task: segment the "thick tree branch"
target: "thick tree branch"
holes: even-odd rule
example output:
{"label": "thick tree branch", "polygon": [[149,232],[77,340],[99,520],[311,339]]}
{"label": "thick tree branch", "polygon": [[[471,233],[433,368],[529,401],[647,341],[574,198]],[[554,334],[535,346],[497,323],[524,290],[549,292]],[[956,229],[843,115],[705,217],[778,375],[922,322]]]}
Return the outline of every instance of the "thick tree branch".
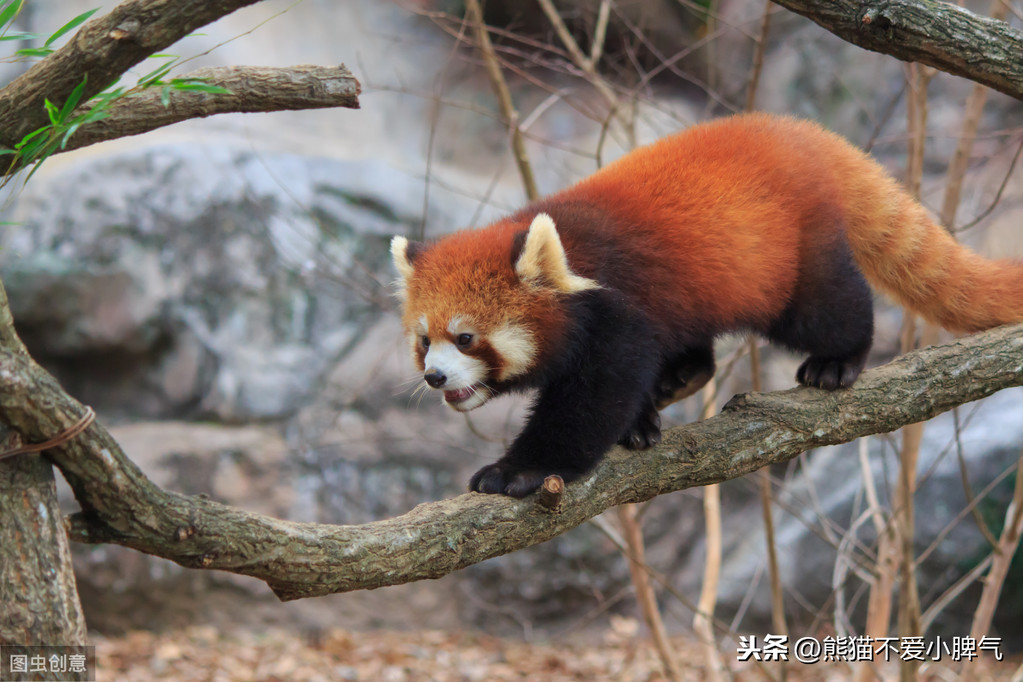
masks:
{"label": "thick tree branch", "polygon": [[905,61],[922,63],[985,85],[1023,101],[1023,33],[1004,22],[979,15],[950,3],[932,0],[773,0],[780,6],[807,17],[847,41],[864,48],[893,56]]}
{"label": "thick tree branch", "polygon": [[[1023,385],[1023,324],[974,335],[949,345],[926,348],[864,374],[854,388],[831,393],[803,388],[766,394],[736,396],[717,417],[668,431],[661,445],[639,454],[615,448],[588,479],[566,487],[558,514],[540,506],[535,495],[522,500],[476,494],[420,505],[404,516],[361,525],[341,526],[289,522],[238,510],[201,497],[191,497],[158,489],[125,455],[104,428],[95,423],[74,442],[47,452],[69,482],[84,510],[72,518],[72,538],[85,542],[112,542],[171,559],[187,567],[214,568],[259,577],[285,600],[436,578],[486,559],[546,541],[615,505],[645,500],[664,493],[739,477],[769,464],[785,461],[811,448],[849,441],[861,436],[893,430],[1011,386]],[[0,417],[33,443],[45,440],[79,419],[85,409],[65,394],[53,378],[24,355],[0,351]]]}
{"label": "thick tree branch", "polygon": [[198,29],[242,7],[254,4],[260,0],[126,0],[105,15],[88,22],[62,47],[39,62],[0,91],[0,147],[11,148],[27,134],[45,125],[49,121],[43,104],[46,98],[60,106],[72,91],[87,77],[87,83],[81,101],[85,101],[114,83],[131,67]]}
{"label": "thick tree branch", "polygon": [[[25,643],[86,644],[86,629],[72,568],[70,548],[57,497],[52,465],[37,457],[22,457],[0,462],[0,552],[0,602],[3,606],[3,616],[0,620],[0,645]],[[5,288],[0,282],[0,349],[28,360],[28,353],[12,326]],[[0,451],[7,451],[20,445],[20,439],[4,424],[0,422]]]}
{"label": "thick tree branch", "polygon": [[213,94],[199,91],[171,90],[167,92],[167,106],[163,102],[164,94],[159,86],[148,88],[115,101],[108,109],[108,118],[80,127],[61,151],[68,151],[100,142],[143,133],[186,120],[224,113],[246,113],[340,107],[359,108],[360,84],[343,64],[335,67],[303,65],[286,68],[254,67],[207,67],[176,77],[183,80],[194,80],[231,90],[231,94]]}

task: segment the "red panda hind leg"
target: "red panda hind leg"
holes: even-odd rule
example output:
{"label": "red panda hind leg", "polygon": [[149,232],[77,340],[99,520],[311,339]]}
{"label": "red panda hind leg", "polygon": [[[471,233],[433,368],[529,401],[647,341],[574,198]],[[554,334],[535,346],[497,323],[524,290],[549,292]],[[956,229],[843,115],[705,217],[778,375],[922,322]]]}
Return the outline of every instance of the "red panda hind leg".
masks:
{"label": "red panda hind leg", "polygon": [[798,368],[797,379],[803,385],[831,390],[851,386],[863,369],[872,343],[873,333],[873,305],[871,291],[862,273],[853,260],[849,247],[843,238],[834,241],[812,258],[804,258],[794,294],[786,309],[770,325],[766,332],[769,339],[797,351],[807,352],[811,356]]}
{"label": "red panda hind leg", "polygon": [[618,440],[618,444],[632,450],[639,450],[651,447],[661,441],[661,422],[659,412],[652,399],[648,398],[639,414],[630,427]]}
{"label": "red panda hind leg", "polygon": [[715,362],[712,344],[703,345],[690,347],[667,360],[663,365],[654,392],[654,407],[659,410],[694,394],[706,385],[715,373]]}

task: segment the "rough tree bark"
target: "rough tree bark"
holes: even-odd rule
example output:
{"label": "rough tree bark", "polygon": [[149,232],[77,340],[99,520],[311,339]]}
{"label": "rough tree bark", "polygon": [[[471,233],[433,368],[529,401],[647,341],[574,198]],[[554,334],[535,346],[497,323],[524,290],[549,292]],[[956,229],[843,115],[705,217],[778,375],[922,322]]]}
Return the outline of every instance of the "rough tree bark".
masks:
{"label": "rough tree bark", "polygon": [[[815,447],[891,430],[1023,382],[1023,327],[1012,327],[974,336],[952,345],[915,352],[890,365],[866,373],[855,389],[829,394],[803,389],[773,394],[740,396],[719,417],[669,432],[661,446],[642,454],[613,451],[589,479],[566,488],[557,514],[533,501],[473,495],[421,506],[404,516],[361,526],[336,527],[284,522],[158,489],[128,460],[100,424],[49,454],[71,484],[83,510],[70,521],[75,540],[117,542],[191,566],[224,569],[263,578],[284,600],[436,577],[478,561],[547,540],[612,505],[645,500],[664,492],[733,478]],[[107,87],[132,66],[198,28],[256,0],[126,0],[107,15],[90,21],[63,47],[0,91],[0,146],[9,147],[46,122],[43,99],[60,104],[87,77],[85,99]],[[874,5],[842,0],[778,0],[779,4],[805,15],[854,44],[965,76],[1023,100],[1023,40],[1019,31],[935,0],[890,0]],[[40,643],[80,638],[80,612],[74,603],[69,564],[52,502],[52,472],[37,455],[25,455],[0,463],[0,513],[4,513],[0,597],[29,583],[49,591],[30,607],[40,613],[56,608],[65,627],[49,631],[23,629],[25,618],[4,620],[0,636],[31,637]],[[0,421],[30,441],[45,440],[77,420],[83,409],[11,341],[15,338],[5,306],[0,306]],[[238,103],[211,96],[177,100],[167,116],[181,120],[220,110],[249,111]],[[91,132],[98,140],[129,133],[129,113]],[[48,551],[43,559],[16,551],[28,530],[37,534],[34,549]],[[242,81],[229,89],[241,100],[259,91]]]}
{"label": "rough tree bark", "polygon": [[359,109],[360,84],[344,65],[333,67],[304,65],[285,68],[240,66],[236,67],[206,67],[177,77],[183,79],[194,79],[230,90],[232,94],[212,94],[195,91],[172,91],[165,106],[160,88],[156,87],[134,93],[114,102],[109,108],[107,118],[80,127],[61,151],[69,151],[100,142],[149,132],[158,128],[187,120],[225,113],[248,113],[342,107]]}
{"label": "rough tree bark", "polygon": [[[84,644],[86,631],[72,569],[66,529],[57,505],[52,466],[38,455],[23,455],[0,461],[0,597],[0,644]],[[48,122],[43,100],[60,103],[86,78],[83,102],[116,81],[127,69],[200,27],[257,0],[127,0],[107,14],[85,24],[65,45],[0,90],[0,147],[12,148],[25,135]],[[324,107],[358,107],[359,84],[345,67],[301,67],[289,69],[257,69],[249,67],[202,69],[187,76],[228,88],[231,94],[172,91],[164,108],[159,87],[133,94],[114,104],[107,119],[79,129],[64,151],[101,141],[138,133],[183,120],[227,112],[262,111]],[[0,283],[0,352],[27,360],[27,354],[13,329],[3,287]],[[8,429],[6,415],[0,412],[0,450],[8,450],[19,442],[19,434]]]}
{"label": "rough tree bark", "polygon": [[951,3],[933,0],[775,0],[778,5],[808,18],[852,44],[909,62],[918,62],[980,83],[1018,99],[1023,99],[1023,33],[1004,22],[977,14]]}
{"label": "rough tree bark", "polygon": [[[0,644],[33,643],[86,645],[86,630],[71,564],[70,547],[63,516],[58,504],[52,466],[44,458],[26,456],[0,461],[0,568]],[[12,440],[0,437],[0,447],[8,448]],[[8,430],[0,425],[0,436]],[[40,580],[38,576],[52,576],[47,580]]]}
{"label": "rough tree bark", "polygon": [[[0,459],[0,623],[0,644],[43,644],[86,645],[86,626],[77,591],[67,532],[57,498],[52,466],[43,458],[37,456]],[[15,333],[4,288],[0,282],[0,351],[29,360],[28,352]],[[20,436],[0,421],[0,450],[7,451],[22,444]]]}
{"label": "rough tree bark", "polygon": [[35,65],[0,91],[0,146],[11,148],[27,134],[46,124],[48,119],[44,105],[46,98],[60,106],[84,78],[88,77],[82,102],[102,91],[118,80],[128,69],[198,29],[244,6],[255,4],[258,0],[128,0],[116,6],[110,13],[89,21],[62,47]]}
{"label": "rough tree bark", "polygon": [[[615,448],[590,477],[565,488],[559,513],[552,513],[531,497],[523,500],[477,494],[421,505],[403,516],[362,525],[342,526],[288,522],[231,508],[204,498],[163,491],[148,480],[100,425],[94,424],[73,442],[47,452],[71,486],[83,511],[70,519],[73,540],[116,543],[173,560],[187,567],[219,569],[259,577],[285,600],[435,578],[483,560],[543,542],[618,504],[643,501],[664,493],[739,477],[765,466],[787,460],[811,448],[849,441],[865,435],[891,431],[1008,387],[1023,385],[1023,324],[974,335],[948,345],[927,348],[865,373],[853,388],[835,392],[801,388],[777,393],[738,395],[717,417],[668,431],[660,445],[638,454]],[[65,394],[50,375],[25,356],[0,351],[0,414],[31,441],[41,441],[77,422],[85,408]]]}

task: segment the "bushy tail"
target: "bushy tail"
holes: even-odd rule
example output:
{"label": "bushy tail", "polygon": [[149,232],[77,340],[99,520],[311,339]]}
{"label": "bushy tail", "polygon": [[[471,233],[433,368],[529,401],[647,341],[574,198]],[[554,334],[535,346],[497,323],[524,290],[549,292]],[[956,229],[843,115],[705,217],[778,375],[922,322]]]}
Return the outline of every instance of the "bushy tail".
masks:
{"label": "bushy tail", "polygon": [[881,202],[873,192],[874,201],[865,200],[853,213],[854,217],[848,227],[848,237],[856,259],[869,282],[900,304],[951,331],[973,332],[1008,323],[1023,322],[1023,263],[1010,260],[989,260],[961,245],[945,230],[930,219],[924,209],[904,192],[892,179],[885,177]]}

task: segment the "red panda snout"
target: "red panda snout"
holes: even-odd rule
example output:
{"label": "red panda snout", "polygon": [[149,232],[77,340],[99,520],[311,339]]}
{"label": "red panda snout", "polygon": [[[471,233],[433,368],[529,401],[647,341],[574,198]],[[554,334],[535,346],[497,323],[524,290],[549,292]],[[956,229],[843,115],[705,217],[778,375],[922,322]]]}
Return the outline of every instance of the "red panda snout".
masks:
{"label": "red panda snout", "polygon": [[434,367],[429,367],[424,374],[424,379],[431,388],[441,388],[447,382],[447,376],[440,370]]}
{"label": "red panda snout", "polygon": [[493,393],[487,384],[491,369],[486,361],[473,353],[463,344],[453,343],[445,338],[426,345],[426,353],[422,360],[424,368],[424,381],[433,389],[442,390],[445,404],[459,411],[468,411],[482,405],[492,397]]}

